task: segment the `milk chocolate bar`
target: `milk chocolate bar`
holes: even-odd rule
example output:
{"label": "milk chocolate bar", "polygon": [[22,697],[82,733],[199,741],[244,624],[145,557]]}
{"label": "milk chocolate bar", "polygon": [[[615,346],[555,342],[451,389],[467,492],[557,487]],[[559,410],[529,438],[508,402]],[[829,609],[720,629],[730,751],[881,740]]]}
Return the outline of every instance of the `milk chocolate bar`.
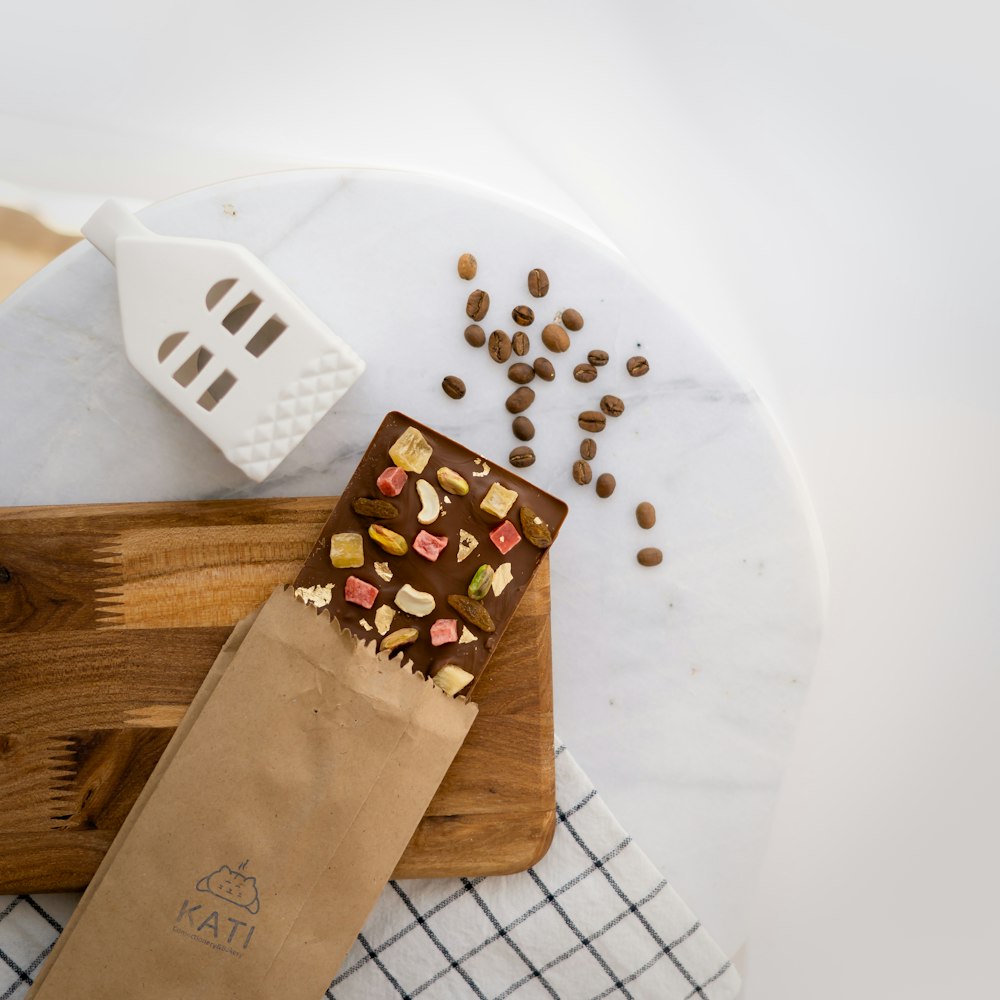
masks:
{"label": "milk chocolate bar", "polygon": [[393,411],[382,422],[295,581],[295,596],[328,612],[357,637],[413,661],[415,669],[438,679],[449,692],[464,675],[444,667],[456,667],[472,676],[458,690],[467,696],[474,687],[542,558],[566,518],[567,505],[508,470],[404,415]]}

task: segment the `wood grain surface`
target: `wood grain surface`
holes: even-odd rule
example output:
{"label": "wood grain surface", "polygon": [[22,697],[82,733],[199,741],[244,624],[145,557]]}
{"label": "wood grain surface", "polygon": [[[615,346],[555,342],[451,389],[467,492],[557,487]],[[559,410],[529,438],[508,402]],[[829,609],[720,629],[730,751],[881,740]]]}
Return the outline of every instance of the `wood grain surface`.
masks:
{"label": "wood grain surface", "polygon": [[[233,626],[267,597],[273,586],[290,581],[317,536],[336,497],[0,509],[0,893],[80,890],[87,884]],[[545,853],[554,831],[555,813],[548,565],[544,560],[476,689],[479,716],[395,871],[396,878],[506,874],[529,867]]]}

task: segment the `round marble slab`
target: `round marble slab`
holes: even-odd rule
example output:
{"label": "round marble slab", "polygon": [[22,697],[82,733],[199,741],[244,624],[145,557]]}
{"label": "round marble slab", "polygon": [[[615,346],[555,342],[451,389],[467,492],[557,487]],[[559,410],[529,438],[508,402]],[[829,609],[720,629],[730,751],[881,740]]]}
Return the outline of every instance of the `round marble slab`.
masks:
{"label": "round marble slab", "polygon": [[[556,728],[621,821],[729,952],[740,945],[791,735],[819,643],[821,590],[810,517],[796,475],[761,404],[698,337],[636,279],[621,256],[555,220],[487,191],[404,172],[321,170],[259,176],[198,190],[148,208],[141,217],[156,232],[238,241],[264,259],[312,309],[367,359],[367,373],[261,486],[250,482],[128,366],[122,347],[113,267],[89,244],[72,248],[0,307],[1,505],[329,494],[341,491],[383,413],[398,408],[502,462],[516,444],[503,402],[514,386],[487,353],[464,343],[465,301],[472,288],[486,289],[492,300],[483,328],[515,331],[510,310],[523,303],[535,310],[529,357],[551,356],[558,375],[552,383],[533,382],[536,463],[522,474],[569,502],[571,513],[551,557]],[[573,482],[570,471],[583,437],[576,416],[607,393],[619,396],[627,408],[596,437],[594,473],[613,472],[619,485],[608,500]],[[540,328],[569,306],[581,311],[586,323],[562,356],[542,350]],[[612,357],[591,385],[574,381],[571,370],[597,347]],[[546,269],[552,285],[545,299],[528,296],[526,274],[536,265]],[[464,250],[476,254],[480,270],[473,283],[459,279],[455,262]],[[439,387],[445,374],[458,374],[469,387],[464,400],[450,400]],[[655,503],[658,518],[652,530],[639,529],[633,511],[643,499]],[[666,554],[660,567],[641,568],[635,552],[653,544]],[[649,358],[649,375],[629,378],[624,361],[637,353]]]}

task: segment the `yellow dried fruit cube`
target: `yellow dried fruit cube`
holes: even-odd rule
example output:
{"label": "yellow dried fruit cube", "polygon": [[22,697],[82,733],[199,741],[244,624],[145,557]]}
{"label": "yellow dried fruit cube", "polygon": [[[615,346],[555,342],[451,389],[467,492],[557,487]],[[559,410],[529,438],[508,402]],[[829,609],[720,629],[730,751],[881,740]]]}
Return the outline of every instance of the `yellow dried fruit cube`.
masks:
{"label": "yellow dried fruit cube", "polygon": [[356,568],[364,565],[363,538],[361,534],[353,532],[332,534],[330,545],[330,557],[332,564],[335,568]]}
{"label": "yellow dried fruit cube", "polygon": [[419,430],[411,426],[399,437],[389,450],[389,456],[397,467],[409,472],[422,473],[432,454],[432,448]]}
{"label": "yellow dried fruit cube", "polygon": [[518,494],[514,491],[507,489],[498,483],[493,483],[480,505],[482,510],[499,518],[504,518],[518,498]]}

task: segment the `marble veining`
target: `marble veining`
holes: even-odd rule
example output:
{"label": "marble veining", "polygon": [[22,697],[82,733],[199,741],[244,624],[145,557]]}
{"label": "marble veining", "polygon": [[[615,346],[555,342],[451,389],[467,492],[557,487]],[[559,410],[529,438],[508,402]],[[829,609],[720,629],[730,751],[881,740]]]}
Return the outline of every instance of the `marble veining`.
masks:
{"label": "marble veining", "polygon": [[[706,344],[632,276],[623,258],[564,225],[518,204],[429,178],[385,171],[304,171],[244,179],[179,196],[140,214],[158,232],[238,240],[264,259],[369,365],[364,376],[262,485],[249,482],[129,366],[122,349],[113,269],[97,251],[84,245],[69,251],[0,307],[1,505],[335,493],[342,488],[384,412],[398,408],[500,461],[516,443],[502,402],[514,387],[485,352],[464,344],[465,299],[473,287],[487,288],[493,301],[483,328],[514,330],[509,310],[524,302],[535,309],[530,359],[541,353],[540,328],[565,306],[580,309],[586,321],[566,354],[553,357],[557,380],[533,383],[536,464],[523,474],[568,501],[571,513],[551,558],[557,730],[619,818],[728,951],[741,942],[782,769],[816,655],[821,618],[817,561],[795,476],[756,396],[727,371]],[[594,473],[613,471],[619,486],[608,501],[573,483],[569,472],[583,437],[575,418],[607,392],[622,397],[627,411],[598,436]],[[571,369],[597,347],[613,357],[590,386],[574,382]],[[525,276],[534,265],[546,268],[552,285],[544,300],[528,297]],[[454,262],[466,249],[476,253],[481,268],[473,283],[458,280]],[[655,503],[659,520],[651,532],[638,528],[632,511],[641,499]],[[461,375],[469,388],[465,400],[452,402],[439,388],[445,374]],[[642,570],[633,554],[651,543],[664,549],[663,566]],[[624,360],[639,352],[650,359],[651,373],[637,380],[625,374]]]}

